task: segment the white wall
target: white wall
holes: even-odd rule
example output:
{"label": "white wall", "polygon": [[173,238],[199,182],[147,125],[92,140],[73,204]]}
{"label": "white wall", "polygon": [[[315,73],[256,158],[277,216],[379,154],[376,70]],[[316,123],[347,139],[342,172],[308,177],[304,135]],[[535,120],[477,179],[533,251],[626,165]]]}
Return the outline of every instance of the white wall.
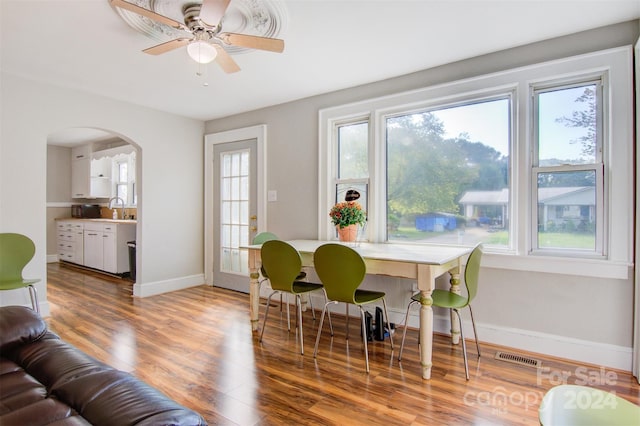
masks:
{"label": "white wall", "polygon": [[[268,125],[267,170],[267,190],[278,190],[278,202],[267,203],[267,229],[284,239],[303,238],[317,238],[318,221],[326,218],[318,218],[318,112],[322,109],[517,67],[614,47],[633,44],[638,38],[639,21],[632,21],[478,57],[401,77],[207,122],[206,133],[213,133],[260,124]],[[548,270],[529,271],[515,270],[490,258],[482,272],[479,294],[474,304],[474,314],[479,326],[480,340],[631,371],[633,322],[633,279],[631,265],[622,265],[622,273],[616,278],[585,277],[552,273],[562,269],[550,262]],[[411,292],[411,282],[390,278],[368,277],[365,285],[386,290],[392,321],[400,322]],[[444,312],[438,310],[435,326],[440,332],[448,332],[448,320]],[[438,285],[447,288],[446,279],[440,279]],[[472,331],[465,326],[468,337]],[[418,326],[413,317],[412,324]]]}
{"label": "white wall", "polygon": [[[19,77],[2,73],[0,83],[2,90],[0,117],[0,232],[13,232],[24,233],[33,239],[36,245],[36,255],[25,271],[25,276],[43,278],[38,288],[42,311],[46,314],[49,308],[46,299],[46,215],[47,137],[50,133],[71,127],[93,127],[113,132],[139,148],[142,159],[141,175],[138,182],[140,198],[137,254],[139,259],[135,293],[142,296],[203,283],[203,240],[202,236],[203,210],[202,193],[203,189],[202,164],[203,122],[197,121],[92,95],[25,80]],[[0,292],[0,305],[15,304],[30,304],[24,291]]]}

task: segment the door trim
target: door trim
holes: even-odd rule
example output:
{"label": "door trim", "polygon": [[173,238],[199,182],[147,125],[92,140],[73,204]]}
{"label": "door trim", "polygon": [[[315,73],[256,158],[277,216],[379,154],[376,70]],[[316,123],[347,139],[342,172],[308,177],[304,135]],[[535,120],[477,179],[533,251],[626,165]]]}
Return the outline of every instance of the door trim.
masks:
{"label": "door trim", "polygon": [[214,159],[213,150],[214,145],[252,139],[256,139],[257,151],[257,189],[257,220],[256,224],[259,233],[266,228],[266,189],[267,185],[266,172],[266,159],[267,125],[258,125],[205,135],[204,146],[205,144],[204,185],[204,261],[205,281],[206,285],[213,285],[213,263],[214,243],[213,214],[214,205],[213,192],[214,177],[213,172],[213,163]]}

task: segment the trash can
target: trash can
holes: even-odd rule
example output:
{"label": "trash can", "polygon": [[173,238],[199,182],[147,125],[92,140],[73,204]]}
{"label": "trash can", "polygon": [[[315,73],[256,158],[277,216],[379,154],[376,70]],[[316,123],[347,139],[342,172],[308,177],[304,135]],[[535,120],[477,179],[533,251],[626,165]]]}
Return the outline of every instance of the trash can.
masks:
{"label": "trash can", "polygon": [[134,282],[136,279],[136,241],[130,241],[126,244],[128,245],[129,257],[129,261],[130,277]]}

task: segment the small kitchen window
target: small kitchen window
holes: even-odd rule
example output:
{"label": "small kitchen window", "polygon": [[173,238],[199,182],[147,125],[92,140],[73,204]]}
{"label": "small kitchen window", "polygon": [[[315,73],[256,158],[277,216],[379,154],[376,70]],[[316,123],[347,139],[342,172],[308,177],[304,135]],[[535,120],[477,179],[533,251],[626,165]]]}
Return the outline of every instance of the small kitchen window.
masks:
{"label": "small kitchen window", "polygon": [[127,206],[135,206],[137,203],[137,199],[135,191],[135,153],[129,154],[121,154],[114,157],[113,162],[114,171],[113,175],[115,178],[113,182],[114,184],[114,196],[119,197],[124,200]]}

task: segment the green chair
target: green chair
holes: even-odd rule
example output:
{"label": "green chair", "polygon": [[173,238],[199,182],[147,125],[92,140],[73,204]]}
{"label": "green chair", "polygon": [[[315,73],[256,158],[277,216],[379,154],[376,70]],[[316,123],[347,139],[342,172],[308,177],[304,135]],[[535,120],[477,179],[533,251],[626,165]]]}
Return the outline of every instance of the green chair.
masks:
{"label": "green chair", "polygon": [[[274,233],[268,232],[263,232],[257,234],[252,241],[253,245],[263,244],[267,241],[276,240],[280,240]],[[268,276],[263,266],[262,265],[260,270],[261,278],[259,281],[259,287],[264,281],[268,280]],[[300,271],[299,276],[298,274],[297,280],[301,280],[306,278],[306,272]]]}
{"label": "green chair", "polygon": [[541,425],[546,426],[562,425],[567,426],[598,426],[602,425],[613,426],[627,426],[640,424],[640,407],[612,393],[591,387],[565,384],[556,386],[550,389],[544,396],[539,409],[539,420]]}
{"label": "green chair", "polygon": [[23,268],[31,261],[35,253],[35,245],[31,239],[21,234],[13,233],[0,233],[0,290],[12,290],[27,287],[28,289],[33,309],[39,313],[39,305],[37,297],[37,290],[33,285],[41,280],[39,279],[24,279],[22,275]]}
{"label": "green chair", "polygon": [[[262,342],[268,316],[271,298],[274,294],[281,293],[293,294],[296,298],[297,316],[296,323],[299,333],[301,354],[304,354],[302,322],[302,316],[301,295],[320,290],[324,290],[322,285],[305,281],[296,280],[300,273],[302,261],[298,252],[294,247],[284,241],[276,240],[269,240],[262,245],[261,252],[262,264],[269,278],[273,292],[268,296],[263,324],[259,340]],[[289,314],[287,310],[288,330],[290,330]],[[315,320],[315,314],[311,304],[312,313]]]}
{"label": "green chair", "polygon": [[[253,245],[263,244],[264,242],[274,240],[280,240],[274,233],[268,232],[263,232],[257,234],[252,241]],[[261,287],[262,283],[268,280],[269,278],[265,270],[264,266],[261,265],[260,270],[260,277],[258,281],[258,292]],[[306,272],[300,271],[296,279],[297,280],[302,280],[306,279]],[[290,330],[290,318],[289,305],[287,302],[287,310],[288,326]],[[282,312],[283,301],[282,292],[280,295],[280,309]]]}
{"label": "green chair", "polygon": [[[318,330],[313,357],[317,356],[319,343],[323,325],[324,316],[330,304],[344,303],[356,305],[360,310],[362,334],[365,356],[366,370],[369,374],[369,365],[367,341],[367,335],[364,306],[381,300],[383,305],[385,318],[387,322],[387,327],[390,331],[384,292],[357,289],[364,279],[366,274],[366,265],[361,255],[352,248],[341,244],[329,243],[317,248],[314,254],[314,264],[316,272],[324,287],[329,300],[325,303]],[[393,341],[390,333],[390,343],[393,350]],[[347,316],[347,340],[348,336],[348,314]],[[331,326],[331,334],[333,337],[333,330]]]}
{"label": "green chair", "polygon": [[[469,381],[469,375],[466,348],[466,344],[464,336],[462,322],[459,309],[469,306],[478,356],[480,357],[480,349],[477,337],[476,327],[471,307],[471,303],[477,294],[478,286],[478,278],[483,249],[482,245],[477,245],[469,256],[465,269],[465,284],[467,291],[467,296],[459,295],[446,290],[436,289],[432,291],[432,306],[447,308],[452,309],[457,316],[460,326],[461,338],[466,378]],[[408,318],[411,307],[415,304],[420,304],[421,298],[421,293],[416,293],[412,297],[406,311],[402,341],[400,350],[398,360],[401,361],[406,335]]]}

